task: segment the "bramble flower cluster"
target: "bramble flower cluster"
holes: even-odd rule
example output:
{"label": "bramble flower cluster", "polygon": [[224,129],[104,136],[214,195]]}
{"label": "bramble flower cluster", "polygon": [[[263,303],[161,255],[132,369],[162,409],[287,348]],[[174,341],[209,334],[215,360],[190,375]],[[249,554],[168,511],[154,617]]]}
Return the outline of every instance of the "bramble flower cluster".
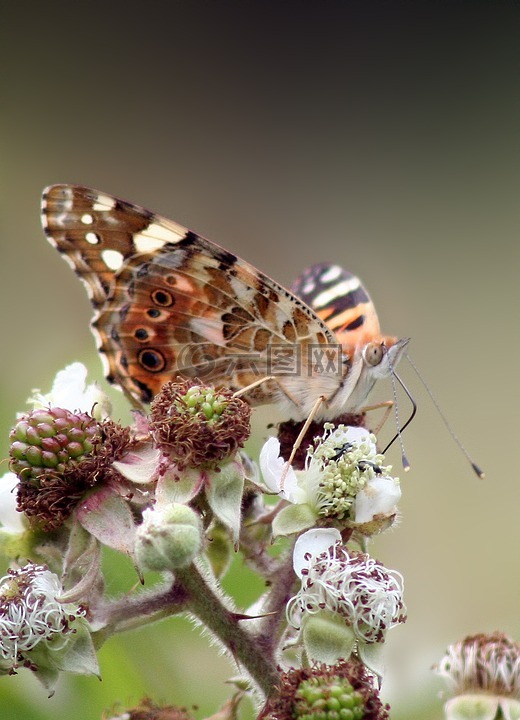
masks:
{"label": "bramble flower cluster", "polygon": [[401,495],[398,479],[390,476],[391,466],[383,466],[383,456],[377,453],[374,435],[363,428],[325,423],[323,433],[308,450],[304,469],[299,471],[287,468],[280,454],[280,444],[277,438],[269,438],[261,450],[259,461],[265,483],[270,491],[281,495],[290,504],[281,510],[273,522],[274,535],[285,535],[300,532],[316,525],[355,529],[362,534],[370,535],[389,526],[395,517],[397,504]]}
{"label": "bramble flower cluster", "polygon": [[[336,425],[326,422],[305,451],[304,461],[297,470],[286,462],[278,437],[268,437],[257,454],[250,453],[247,443],[251,430],[251,406],[228,390],[209,387],[198,380],[174,379],[163,386],[149,408],[134,412],[132,425],[123,426],[111,418],[110,402],[96,386],[86,384],[86,370],[79,362],[58,373],[50,394],[33,396],[30,409],[18,417],[10,435],[10,470],[0,481],[0,547],[12,566],[0,582],[0,671],[5,675],[29,668],[51,694],[62,671],[99,676],[96,651],[112,634],[184,613],[203,625],[240,667],[240,676],[233,679],[235,692],[217,714],[223,720],[234,720],[242,697],[253,696],[263,719],[282,720],[387,720],[389,708],[380,701],[379,690],[384,674],[384,647],[390,630],[406,620],[401,574],[385,567],[367,552],[370,538],[391,526],[397,516],[401,485],[377,447],[376,436],[360,425],[360,415]],[[452,649],[438,669],[465,692],[470,667],[485,681],[484,692],[500,696],[493,707],[500,707],[506,718],[517,717],[514,703],[501,697],[507,691],[518,692],[516,646],[499,635],[483,644],[475,637]],[[248,611],[239,611],[220,584],[238,550],[249,568],[265,580],[267,590]],[[107,593],[102,560],[105,547],[131,559],[138,581],[133,591],[120,596]],[[138,707],[117,716],[189,718],[181,707],[160,708],[147,698]],[[487,677],[480,668],[491,655],[497,660]],[[459,717],[460,701],[451,700],[450,718]]]}

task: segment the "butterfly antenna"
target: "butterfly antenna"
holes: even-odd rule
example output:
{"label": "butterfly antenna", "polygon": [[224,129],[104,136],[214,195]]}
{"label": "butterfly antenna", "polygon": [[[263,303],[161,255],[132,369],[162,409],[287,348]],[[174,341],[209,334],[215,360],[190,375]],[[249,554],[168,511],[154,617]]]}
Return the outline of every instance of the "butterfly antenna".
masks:
{"label": "butterfly antenna", "polygon": [[[417,406],[411,394],[408,389],[392,367],[391,370],[391,377],[394,412],[397,431],[395,435],[383,450],[384,455],[391,445],[398,439],[401,451],[401,460],[404,471],[408,472],[410,468],[410,464],[405,453],[402,437],[402,433],[406,427],[410,424],[415,415],[417,410]],[[412,411],[410,416],[401,428],[398,409],[397,394],[395,381],[398,381],[412,404]]]}
{"label": "butterfly antenna", "polygon": [[484,479],[485,475],[479,466],[475,463],[463,444],[452,428],[428,385],[422,376],[414,362],[412,360],[408,353],[405,352],[404,354],[427,392],[430,398],[442,420],[449,433],[456,444],[465,456],[474,471],[479,478]]}

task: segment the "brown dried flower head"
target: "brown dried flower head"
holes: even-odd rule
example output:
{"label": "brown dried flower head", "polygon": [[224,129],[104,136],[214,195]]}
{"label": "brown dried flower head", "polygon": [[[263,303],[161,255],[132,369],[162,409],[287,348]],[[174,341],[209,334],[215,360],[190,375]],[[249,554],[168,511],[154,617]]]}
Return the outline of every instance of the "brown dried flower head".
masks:
{"label": "brown dried flower head", "polygon": [[103,720],[194,720],[194,716],[185,708],[176,706],[162,706],[156,705],[150,698],[144,698],[139,705],[133,708],[122,711],[118,710],[113,710],[109,713],[103,713]]}
{"label": "brown dried flower head", "polygon": [[150,431],[157,445],[171,461],[181,469],[188,467],[212,467],[237,452],[243,445],[250,433],[250,406],[227,389],[215,389],[204,385],[196,380],[183,380],[179,378],[166,384],[156,396],[151,404],[150,423]]}
{"label": "brown dried flower head", "polygon": [[291,669],[287,672],[282,674],[280,684],[268,700],[260,715],[258,720],[328,720],[332,718],[350,717],[354,720],[389,720],[389,706],[382,704],[374,682],[374,678],[358,660],[352,659],[347,662],[341,661],[334,666],[324,665],[316,665],[310,668]]}

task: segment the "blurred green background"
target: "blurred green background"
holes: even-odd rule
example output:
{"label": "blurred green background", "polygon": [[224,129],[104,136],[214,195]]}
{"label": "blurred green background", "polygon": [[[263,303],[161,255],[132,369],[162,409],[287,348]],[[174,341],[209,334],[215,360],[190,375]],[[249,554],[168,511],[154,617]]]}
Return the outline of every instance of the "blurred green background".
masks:
{"label": "blurred green background", "polygon": [[[48,391],[54,372],[74,360],[86,361],[95,378],[102,374],[88,326],[91,312],[83,287],[44,238],[38,218],[41,188],[54,182],[78,182],[137,202],[178,221],[238,253],[285,285],[313,261],[334,261],[359,274],[371,292],[385,332],[411,337],[410,352],[456,430],[488,475],[484,482],[474,476],[406,362],[399,369],[418,401],[419,415],[404,437],[412,469],[403,480],[401,525],[372,543],[372,553],[405,576],[408,622],[388,638],[388,673],[381,690],[396,720],[441,717],[440,682],[429,672],[448,644],[469,633],[501,629],[520,639],[518,517],[520,492],[514,449],[518,430],[520,110],[520,9],[516,3],[225,2],[1,4],[0,13],[0,337],[1,457],[7,454],[7,433],[33,386]],[[176,620],[108,642],[101,654],[103,680],[63,677],[51,701],[28,673],[0,680],[0,717],[29,720],[73,717],[94,720],[117,700],[130,705],[147,693],[159,701],[200,706],[199,717],[213,712],[229,691],[224,683],[231,666],[193,628]],[[230,582],[239,602],[247,605],[260,589],[236,570]],[[390,459],[399,470],[399,452],[392,448]],[[113,566],[114,588],[124,571]],[[377,395],[391,397],[388,384]],[[118,413],[127,413],[119,394]]]}

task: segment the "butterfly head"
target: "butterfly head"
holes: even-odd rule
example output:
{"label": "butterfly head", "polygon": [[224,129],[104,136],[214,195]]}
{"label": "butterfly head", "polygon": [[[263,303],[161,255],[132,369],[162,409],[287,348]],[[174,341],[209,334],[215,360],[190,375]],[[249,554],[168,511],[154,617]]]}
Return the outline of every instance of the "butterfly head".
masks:
{"label": "butterfly head", "polygon": [[391,337],[384,337],[379,340],[367,342],[363,347],[361,351],[361,355],[363,362],[363,372],[374,381],[389,376],[398,363],[410,338],[398,339]]}
{"label": "butterfly head", "polygon": [[334,411],[347,412],[358,412],[366,403],[368,395],[377,381],[390,376],[398,363],[409,339],[397,339],[393,337],[376,336],[349,348],[344,346],[345,368],[344,380],[341,390],[333,399]]}

